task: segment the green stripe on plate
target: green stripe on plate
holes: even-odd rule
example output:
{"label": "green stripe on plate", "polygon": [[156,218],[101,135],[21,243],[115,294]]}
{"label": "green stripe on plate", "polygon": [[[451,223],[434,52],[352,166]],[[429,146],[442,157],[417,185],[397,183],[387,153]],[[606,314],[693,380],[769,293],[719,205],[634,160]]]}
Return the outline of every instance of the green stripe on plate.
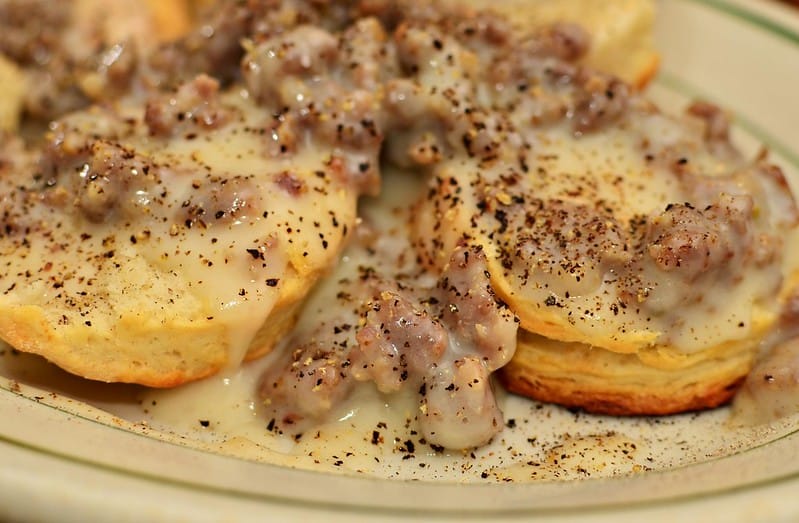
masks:
{"label": "green stripe on plate", "polygon": [[701,4],[740,19],[765,30],[795,45],[799,46],[799,32],[770,18],[737,5],[731,4],[724,0],[687,0],[694,3]]}

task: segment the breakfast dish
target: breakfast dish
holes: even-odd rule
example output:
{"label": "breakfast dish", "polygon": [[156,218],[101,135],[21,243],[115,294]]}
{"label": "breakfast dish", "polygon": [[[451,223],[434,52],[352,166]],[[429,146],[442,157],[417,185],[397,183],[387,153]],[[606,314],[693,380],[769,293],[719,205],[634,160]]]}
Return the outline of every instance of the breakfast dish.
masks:
{"label": "breakfast dish", "polygon": [[[733,421],[760,424],[751,429],[737,429],[726,421],[731,411],[722,409],[694,415],[634,419],[586,415],[499,393],[496,400],[504,415],[504,430],[483,447],[464,454],[432,450],[404,427],[403,403],[392,402],[373,422],[363,418],[368,400],[382,405],[388,396],[364,397],[362,387],[353,390],[353,397],[330,412],[331,422],[297,440],[263,428],[269,420],[251,395],[276,353],[243,368],[245,382],[237,372],[161,391],[94,383],[72,378],[37,359],[3,348],[0,352],[0,411],[9,422],[0,427],[0,454],[8,467],[0,473],[0,512],[11,519],[94,519],[123,508],[131,517],[156,521],[190,515],[193,520],[224,518],[245,521],[269,514],[347,520],[398,520],[424,509],[434,511],[441,520],[459,519],[464,511],[489,519],[556,517],[562,520],[669,521],[680,515],[695,519],[715,517],[744,521],[759,517],[793,520],[799,509],[790,494],[796,487],[795,417],[791,419],[791,374],[773,370],[791,360],[790,341],[774,351],[774,359],[757,364],[741,394],[754,399],[754,408],[737,401]],[[746,158],[757,158],[760,145],[766,143],[791,184],[796,179],[793,105],[779,102],[791,98],[796,74],[779,66],[797,58],[789,24],[772,33],[770,25],[790,22],[789,16],[773,17],[768,5],[736,2],[734,8],[725,4],[683,0],[662,4],[657,23],[658,48],[663,50],[663,72],[648,94],[673,115],[696,98],[713,100],[736,113],[732,137]],[[358,213],[378,226],[396,227],[366,208]],[[221,414],[236,411],[252,422],[252,431]],[[751,96],[763,87],[763,78],[776,78],[768,97]],[[325,298],[314,292],[308,307],[325,310]],[[293,470],[289,467],[336,471],[348,474],[335,476]],[[784,313],[776,328],[789,332],[790,315]],[[353,249],[341,259],[346,269],[357,256]],[[407,184],[390,182],[383,192],[394,193]],[[788,251],[784,261],[789,273],[794,253]],[[370,233],[372,246],[384,243]],[[384,481],[387,477],[422,481]],[[385,417],[388,412],[398,412],[399,419]],[[400,204],[412,199],[398,194]],[[464,485],[460,482],[501,484]],[[283,464],[276,467],[258,461]]]}
{"label": "breakfast dish", "polygon": [[[485,445],[504,424],[489,380],[497,369],[508,390],[546,401],[608,414],[666,414],[713,407],[728,402],[752,366],[758,347],[779,316],[783,238],[798,220],[796,206],[781,169],[764,158],[744,159],[730,142],[728,117],[717,106],[697,101],[682,118],[665,115],[621,79],[584,66],[593,40],[583,28],[561,21],[519,30],[494,13],[434,3],[245,5],[221,1],[176,38],[158,47],[131,29],[131,48],[120,48],[92,74],[85,70],[109,43],[124,38],[107,31],[86,39],[86,5],[76,3],[23,45],[8,36],[5,46],[27,74],[45,74],[57,80],[46,93],[24,103],[29,120],[65,115],[50,125],[42,147],[9,140],[4,150],[4,271],[0,277],[0,335],[17,349],[40,354],[69,371],[90,379],[168,387],[199,379],[268,353],[284,337],[287,360],[267,372],[260,390],[278,428],[289,431],[320,420],[359,382],[371,382],[383,393],[418,391],[420,429],[433,444],[454,449]],[[381,167],[403,168],[431,180],[410,221],[411,244],[383,251],[369,237],[381,235],[381,227],[356,219],[358,196],[378,193]],[[304,297],[320,277],[331,270],[346,244],[374,255],[355,276],[330,275],[340,283],[334,317],[319,316],[314,329],[289,335]],[[89,41],[88,49],[39,65],[21,59],[30,48],[71,38]],[[657,60],[632,54],[633,81],[644,83]],[[644,36],[649,6],[641,3],[641,19],[624,32]]]}
{"label": "breakfast dish", "polygon": [[[373,271],[358,278],[364,285],[339,290],[351,300],[337,306],[353,316],[332,325],[322,320],[307,340],[288,336],[304,297],[321,275],[330,271],[346,243],[368,250],[368,222],[355,227],[357,197],[378,192],[381,163],[423,172],[475,155],[490,120],[507,127],[500,139],[524,148],[526,122],[505,120],[513,105],[529,102],[533,127],[547,128],[568,108],[555,98],[593,96],[591,89],[613,89],[625,104],[628,86],[575,64],[592,47],[586,30],[564,22],[514,29],[501,16],[468,8],[425,3],[315,5],[304,2],[242,5],[231,1],[209,6],[193,28],[164,33],[153,10],[144,26],[165,42],[147,40],[135,24],[120,36],[108,28],[94,32],[86,21],[99,4],[65,4],[39,29],[24,27],[6,37],[3,47],[30,82],[41,74],[53,81],[42,92],[25,91],[23,127],[52,118],[42,143],[8,140],[4,153],[3,251],[7,261],[0,279],[0,335],[16,349],[39,354],[70,372],[91,379],[171,388],[266,354],[285,336],[292,359],[286,374],[267,377],[261,391],[280,425],[296,425],[305,418],[319,418],[358,381],[374,382],[380,391],[420,390],[421,424],[432,443],[462,449],[486,443],[502,427],[489,376],[508,362],[516,347],[516,311],[497,298],[487,276],[493,259],[479,244],[448,249],[439,268],[427,262],[406,270],[412,277]],[[587,106],[578,118],[586,131],[604,117]],[[487,141],[482,155],[495,154],[494,163],[512,160]],[[554,83],[580,85],[578,94],[550,91]],[[637,67],[636,80],[645,81],[653,60]],[[63,45],[71,38],[86,43],[83,49]],[[22,9],[12,3],[5,8],[16,17]],[[49,53],[49,60],[36,60],[35,52]],[[649,5],[642,4],[644,28]],[[493,61],[495,70],[480,70]]]}

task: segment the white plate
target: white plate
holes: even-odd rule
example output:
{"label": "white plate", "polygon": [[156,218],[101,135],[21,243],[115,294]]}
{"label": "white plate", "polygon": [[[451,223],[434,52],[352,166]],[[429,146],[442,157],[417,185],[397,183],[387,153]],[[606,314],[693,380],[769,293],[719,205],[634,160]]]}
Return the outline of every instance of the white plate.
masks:
{"label": "white plate", "polygon": [[[693,464],[618,478],[520,484],[459,484],[451,482],[392,481],[291,469],[196,450],[178,435],[156,440],[148,431],[63,395],[48,393],[37,387],[47,380],[31,377],[26,383],[0,378],[0,519],[50,521],[112,520],[117,521],[206,521],[295,520],[388,521],[418,517],[443,521],[470,518],[505,520],[542,518],[555,521],[799,520],[799,427],[784,424],[762,434],[757,444],[704,457]],[[737,119],[736,140],[751,153],[764,142],[796,182],[799,177],[799,15],[782,6],[754,0],[662,0],[656,36],[663,56],[662,71],[651,92],[664,105],[677,106],[694,97],[706,98],[734,111]]]}

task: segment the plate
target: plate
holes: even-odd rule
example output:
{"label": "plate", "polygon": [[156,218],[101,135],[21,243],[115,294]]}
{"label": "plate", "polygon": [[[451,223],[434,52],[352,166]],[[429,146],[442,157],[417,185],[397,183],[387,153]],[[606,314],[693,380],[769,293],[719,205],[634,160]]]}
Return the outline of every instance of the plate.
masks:
{"label": "plate", "polygon": [[[692,435],[653,422],[648,427],[671,451],[670,466],[647,472],[566,481],[548,480],[539,482],[387,480],[361,475],[307,470],[247,459],[247,449],[230,447],[223,453],[210,451],[190,433],[166,432],[110,414],[122,412],[132,393],[129,387],[107,387],[102,398],[39,362],[15,366],[16,355],[6,351],[0,387],[0,519],[48,521],[125,520],[136,521],[247,521],[264,520],[397,521],[415,517],[444,521],[469,519],[575,521],[666,521],[700,519],[794,521],[799,515],[799,417],[757,429],[745,445],[727,444],[713,416],[684,417],[675,422]],[[781,5],[751,0],[672,0],[660,2],[656,36],[664,60],[650,95],[666,107],[680,107],[693,98],[705,98],[733,111],[736,119],[735,140],[750,155],[765,144],[799,189],[799,105],[795,102],[799,84],[799,14]],[[63,389],[51,385],[53,375],[68,382]]]}

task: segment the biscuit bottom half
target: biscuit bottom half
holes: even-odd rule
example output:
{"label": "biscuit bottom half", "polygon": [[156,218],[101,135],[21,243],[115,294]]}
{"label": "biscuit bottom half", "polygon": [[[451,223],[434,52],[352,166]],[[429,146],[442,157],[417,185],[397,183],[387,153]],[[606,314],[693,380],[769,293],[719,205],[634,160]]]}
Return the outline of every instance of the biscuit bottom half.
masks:
{"label": "biscuit bottom half", "polygon": [[558,341],[525,331],[520,331],[516,355],[511,362],[499,372],[500,380],[509,391],[538,400],[584,410],[591,413],[614,415],[666,415],[718,407],[731,399],[752,367],[760,341],[750,338],[728,342],[693,354],[684,354],[667,347],[656,347],[633,354],[622,354],[581,343]]}

